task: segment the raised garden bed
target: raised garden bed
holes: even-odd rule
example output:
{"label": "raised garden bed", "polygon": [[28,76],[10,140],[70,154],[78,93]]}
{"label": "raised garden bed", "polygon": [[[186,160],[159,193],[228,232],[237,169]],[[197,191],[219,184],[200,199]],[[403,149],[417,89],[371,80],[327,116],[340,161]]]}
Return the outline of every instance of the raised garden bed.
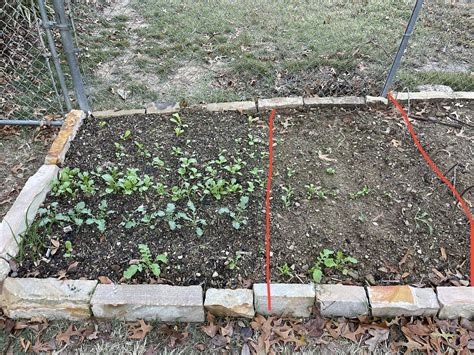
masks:
{"label": "raised garden bed", "polygon": [[[23,241],[16,276],[57,277],[96,279],[104,276],[115,282],[202,285],[206,288],[249,287],[252,283],[264,281],[265,188],[268,163],[268,114],[213,113],[189,108],[179,113],[182,124],[172,115],[149,115],[86,120],[70,148],[60,178]],[[322,274],[322,282],[435,285],[450,284],[466,285],[468,281],[468,225],[464,213],[454,206],[452,196],[423,163],[396,111],[366,109],[329,108],[306,111],[281,111],[275,121],[274,174],[272,194],[272,282],[308,283]],[[427,150],[443,172],[450,171],[460,192],[472,184],[472,140],[452,127],[422,123],[416,129]],[[426,118],[457,109],[423,104],[415,110]],[[149,247],[153,263],[140,262],[140,243]],[[336,259],[338,250],[343,257]]]}

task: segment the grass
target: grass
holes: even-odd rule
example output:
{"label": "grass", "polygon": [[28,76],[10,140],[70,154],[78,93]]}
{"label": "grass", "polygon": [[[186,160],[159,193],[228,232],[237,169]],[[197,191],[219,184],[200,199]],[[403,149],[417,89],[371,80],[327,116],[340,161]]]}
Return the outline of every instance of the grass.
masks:
{"label": "grass", "polygon": [[[379,94],[412,8],[413,1],[316,1],[271,2],[259,0],[199,2],[132,0],[129,7],[106,16],[98,9],[78,3],[74,9],[80,47],[82,51],[81,64],[94,109],[127,108],[139,107],[153,100],[164,101],[184,100],[190,103],[252,99],[264,96],[318,95],[329,96]],[[421,84],[439,84],[451,86],[454,90],[467,91],[474,90],[474,79],[470,74],[470,49],[472,42],[465,28],[470,28],[466,10],[437,3],[425,4],[394,86],[396,90],[408,89],[414,91]],[[28,117],[60,112],[60,106],[54,97],[52,84],[42,58],[33,47],[27,55],[38,59],[25,70],[20,69],[7,85],[8,108],[14,106],[14,117]],[[112,92],[128,86],[135,87],[134,94],[125,101]],[[196,67],[197,71],[180,77],[180,70]],[[425,66],[438,63],[441,69],[431,70]],[[460,70],[443,69],[447,64]],[[33,41],[37,41],[36,33],[32,33]]]}
{"label": "grass", "polygon": [[[86,31],[80,34],[81,45],[88,48],[85,60],[86,74],[92,87],[95,109],[135,107],[145,104],[151,100],[168,101],[184,100],[190,103],[250,99],[260,96],[315,94],[328,96],[379,94],[411,12],[413,1],[344,1],[292,2],[244,1],[190,2],[174,1],[132,0],[129,8],[105,21],[99,16],[99,25],[82,23]],[[432,62],[469,63],[469,38],[466,32],[468,18],[460,9],[441,4],[426,4],[421,15],[394,88],[415,90],[419,84],[439,84],[450,85],[456,90],[472,90],[474,80],[468,72],[424,71],[423,66]],[[125,102],[112,97],[110,89],[128,85],[131,78],[144,86]],[[114,68],[121,68],[112,75],[104,78],[97,74],[98,63],[111,63]],[[199,70],[181,78],[179,72],[195,66]]]}

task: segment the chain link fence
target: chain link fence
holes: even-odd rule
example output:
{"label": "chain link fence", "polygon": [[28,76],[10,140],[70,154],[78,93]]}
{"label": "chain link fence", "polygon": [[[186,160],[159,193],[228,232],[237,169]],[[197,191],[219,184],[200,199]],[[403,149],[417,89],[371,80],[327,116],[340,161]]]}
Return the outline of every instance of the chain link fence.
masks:
{"label": "chain link fence", "polygon": [[[47,42],[45,32],[41,24],[38,6],[31,0],[4,0],[0,5],[0,119],[19,118],[36,118],[61,115],[65,112],[66,107],[62,93],[57,84],[57,76]],[[53,12],[49,7],[46,11]]]}
{"label": "chain link fence", "polygon": [[[94,110],[132,108],[142,107],[151,102],[185,102],[189,104],[253,99],[267,97],[300,95],[311,96],[380,95],[385,80],[416,1],[374,0],[271,1],[257,0],[180,1],[176,0],[65,0],[66,10],[72,25],[79,64],[89,101]],[[58,85],[58,75],[52,63],[53,56],[45,43],[45,31],[41,25],[35,3],[31,1],[6,0],[0,5],[1,101],[1,115],[7,118],[39,117],[48,114],[62,114],[65,109],[65,93]],[[473,91],[472,37],[467,29],[472,18],[472,5],[452,5],[452,1],[434,1],[426,0],[392,88],[397,91],[440,90]],[[63,65],[64,50],[60,44],[57,28],[53,33]],[[70,77],[66,74],[67,86],[72,87]]]}

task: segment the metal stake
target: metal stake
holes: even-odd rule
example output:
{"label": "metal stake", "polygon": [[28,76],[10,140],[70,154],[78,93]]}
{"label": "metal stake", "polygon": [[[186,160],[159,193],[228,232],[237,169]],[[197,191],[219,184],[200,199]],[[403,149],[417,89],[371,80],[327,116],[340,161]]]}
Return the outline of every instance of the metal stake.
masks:
{"label": "metal stake", "polygon": [[[42,26],[45,31],[47,38],[48,44],[58,78],[61,89],[64,99],[66,106],[67,112],[71,111],[72,108],[68,89],[65,80],[64,74],[61,66],[59,60],[59,56],[57,52],[53,36],[51,30],[51,23],[49,22],[47,12],[45,7],[44,0],[38,0],[39,9],[41,17]],[[41,34],[39,34],[40,38],[41,40]],[[54,83],[54,77],[53,80]]]}
{"label": "metal stake", "polygon": [[386,97],[395,76],[400,65],[401,60],[404,54],[408,44],[409,39],[413,32],[414,27],[424,2],[423,0],[417,0],[412,12],[411,16],[400,44],[397,53],[393,62],[390,70],[385,82],[381,95],[382,97]]}
{"label": "metal stake", "polygon": [[64,50],[69,67],[76,95],[80,109],[86,112],[91,112],[83,83],[81,74],[79,70],[78,61],[76,57],[76,52],[73,45],[72,37],[70,31],[70,26],[65,11],[64,4],[64,0],[53,0],[53,6],[56,16],[57,23],[56,27],[60,30],[61,39]]}

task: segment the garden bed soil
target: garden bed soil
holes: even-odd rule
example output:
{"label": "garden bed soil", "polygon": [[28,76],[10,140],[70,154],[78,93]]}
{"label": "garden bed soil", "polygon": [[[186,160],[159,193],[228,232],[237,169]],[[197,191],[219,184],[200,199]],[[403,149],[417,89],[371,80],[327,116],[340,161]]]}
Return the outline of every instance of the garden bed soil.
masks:
{"label": "garden bed soil", "polygon": [[[272,282],[311,282],[310,270],[322,249],[339,251],[358,260],[357,265],[350,265],[348,276],[332,268],[325,268],[322,282],[435,285],[444,284],[464,284],[468,281],[469,231],[468,220],[453,196],[428,167],[414,145],[397,109],[319,108],[308,111],[280,111],[275,119],[274,140],[274,162],[271,208]],[[124,224],[132,212],[140,208],[148,213],[164,209],[171,201],[169,196],[160,196],[152,189],[127,195],[120,193],[105,194],[105,181],[98,176],[93,178],[99,190],[93,196],[79,192],[74,196],[47,197],[45,207],[58,201],[58,211],[65,213],[82,201],[97,216],[101,201],[106,200],[112,213],[107,216],[105,233],[99,232],[95,225],[69,226],[54,226],[49,234],[43,231],[41,236],[46,246],[51,246],[49,238],[59,241],[59,250],[54,254],[42,249],[43,260],[39,260],[28,247],[18,272],[19,276],[83,278],[92,279],[104,276],[115,282],[123,281],[123,271],[139,257],[138,244],[148,244],[153,256],[168,253],[168,265],[162,265],[160,279],[145,272],[136,275],[129,283],[166,283],[176,285],[201,284],[205,287],[245,287],[265,280],[265,191],[268,162],[268,113],[253,114],[253,119],[238,113],[212,113],[201,110],[188,109],[179,113],[186,125],[184,132],[177,138],[169,115],[147,115],[100,120],[92,118],[87,120],[69,150],[65,166],[90,172],[115,166],[121,171],[133,168],[170,187],[184,183],[177,172],[180,165],[175,149],[179,147],[185,156],[196,158],[198,171],[206,175],[203,165],[223,154],[228,162],[242,158],[241,175],[218,169],[218,175],[229,180],[234,176],[246,191],[249,181],[254,182],[255,191],[228,195],[219,200],[203,194],[201,189],[192,197],[200,217],[207,221],[203,236],[197,236],[193,228],[184,223],[182,229],[171,231],[167,222],[157,217],[154,230],[144,222],[126,230]],[[472,171],[474,165],[472,104],[447,102],[438,104],[411,106],[411,114],[422,119],[433,119],[450,124],[460,124],[452,118],[471,124],[461,129],[417,120],[413,122],[418,136],[429,155],[461,192],[473,184]],[[242,195],[249,196],[249,204],[244,213],[249,222],[238,230],[233,227],[229,215],[217,213],[224,206],[234,211]],[[319,187],[319,197],[307,198],[309,184]],[[64,258],[66,240],[72,241],[72,257]],[[185,211],[187,198],[174,202],[178,211]],[[287,208],[282,200],[290,186],[293,192]],[[166,168],[151,166],[155,156],[163,161]],[[289,266],[291,276],[278,271],[285,263]],[[471,189],[463,195],[466,200],[474,201]],[[142,212],[135,212],[132,217],[137,221],[143,216]],[[191,182],[198,185],[200,178]]]}

